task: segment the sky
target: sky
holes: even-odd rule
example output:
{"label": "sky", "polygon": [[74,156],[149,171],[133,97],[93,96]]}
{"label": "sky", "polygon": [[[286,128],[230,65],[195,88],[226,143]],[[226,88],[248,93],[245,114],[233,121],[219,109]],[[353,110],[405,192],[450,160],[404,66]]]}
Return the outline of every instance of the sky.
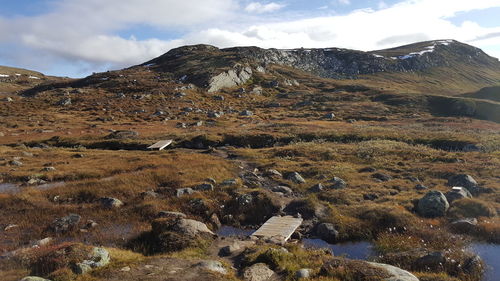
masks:
{"label": "sky", "polygon": [[490,55],[500,58],[500,0],[310,0],[304,1],[292,0],[261,1],[257,0],[22,0],[0,0],[0,65],[14,66],[39,71],[49,75],[83,77],[92,73],[123,68],[142,63],[160,55],[175,47],[196,44],[210,44],[218,47],[255,46],[266,48],[317,48],[340,47],[366,51],[388,48],[420,41],[440,39],[454,39],[480,48]]}

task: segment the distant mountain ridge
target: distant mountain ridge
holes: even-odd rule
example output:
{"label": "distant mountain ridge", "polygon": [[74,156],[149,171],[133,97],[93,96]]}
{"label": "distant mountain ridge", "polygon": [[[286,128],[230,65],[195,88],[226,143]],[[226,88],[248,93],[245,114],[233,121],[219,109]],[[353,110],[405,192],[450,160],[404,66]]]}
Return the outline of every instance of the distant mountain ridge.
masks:
{"label": "distant mountain ridge", "polygon": [[[200,45],[186,46],[174,49],[159,57],[145,63],[140,66],[147,66],[154,70],[171,73],[179,79],[183,79],[199,86],[208,86],[213,75],[235,67],[245,66],[249,67],[254,71],[264,71],[271,66],[275,65],[294,68],[323,78],[344,79],[366,79],[373,75],[390,73],[396,75],[410,73],[433,76],[429,71],[440,68],[460,75],[463,81],[474,85],[474,90],[487,86],[500,84],[500,61],[488,55],[478,48],[453,40],[435,40],[416,43],[389,49],[366,52],[339,48],[297,49],[264,49],[256,47],[237,47],[222,49],[208,45]],[[236,78],[240,70],[236,69]],[[464,93],[470,89],[464,89]]]}

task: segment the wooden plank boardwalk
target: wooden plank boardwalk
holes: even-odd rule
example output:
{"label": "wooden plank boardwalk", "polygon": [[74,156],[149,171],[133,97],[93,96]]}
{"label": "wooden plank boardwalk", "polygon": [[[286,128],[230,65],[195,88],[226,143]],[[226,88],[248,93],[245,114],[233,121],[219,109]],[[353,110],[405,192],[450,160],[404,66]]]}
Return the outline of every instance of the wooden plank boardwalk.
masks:
{"label": "wooden plank boardwalk", "polygon": [[299,226],[302,224],[303,220],[302,218],[296,218],[292,216],[274,216],[265,222],[259,229],[254,232],[251,236],[259,238],[276,239],[284,242],[288,240]]}
{"label": "wooden plank boardwalk", "polygon": [[153,150],[162,150],[173,142],[172,140],[162,140],[148,147],[148,149]]}

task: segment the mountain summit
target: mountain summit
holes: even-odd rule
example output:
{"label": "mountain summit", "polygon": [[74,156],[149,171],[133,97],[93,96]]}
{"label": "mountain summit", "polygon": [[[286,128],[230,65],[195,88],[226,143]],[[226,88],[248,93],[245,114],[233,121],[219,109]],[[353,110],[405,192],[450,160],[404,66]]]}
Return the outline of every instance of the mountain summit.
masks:
{"label": "mountain summit", "polygon": [[[468,84],[465,90],[474,90],[500,82],[500,62],[495,58],[489,56],[478,48],[453,40],[436,40],[417,43],[394,48],[367,52],[339,48],[297,49],[264,49],[256,47],[238,47],[222,49],[208,45],[200,45],[186,46],[174,49],[161,56],[141,65],[156,71],[169,73],[178,79],[194,84],[200,87],[206,87],[210,91],[216,91],[222,88],[241,85],[251,78],[253,73],[271,71],[277,66],[291,68],[324,78],[345,79],[363,79],[374,80],[391,78],[397,83],[403,78],[412,82],[419,83],[415,78],[422,77],[437,81],[444,86],[455,83],[454,76],[459,74],[460,78],[459,85]],[[452,87],[451,91],[459,90]]]}

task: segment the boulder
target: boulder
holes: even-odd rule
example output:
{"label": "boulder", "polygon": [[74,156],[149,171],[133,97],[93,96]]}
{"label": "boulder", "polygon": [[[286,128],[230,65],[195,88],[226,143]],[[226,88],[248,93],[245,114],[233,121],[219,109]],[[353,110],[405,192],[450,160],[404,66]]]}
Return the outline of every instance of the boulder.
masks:
{"label": "boulder", "polygon": [[204,260],[206,261],[202,261],[195,265],[195,267],[197,267],[201,269],[213,272],[215,272],[223,274],[227,274],[227,270],[224,267],[221,262],[213,260]]}
{"label": "boulder", "polygon": [[372,173],[376,171],[376,169],[372,167],[366,167],[365,168],[361,168],[361,169],[357,171],[360,173]]}
{"label": "boulder", "polygon": [[120,200],[115,198],[109,197],[104,197],[99,199],[101,206],[107,209],[118,208],[120,208],[124,203]]}
{"label": "boulder", "polygon": [[379,263],[370,262],[366,262],[370,265],[376,268],[378,268],[383,270],[390,276],[386,278],[385,278],[381,280],[388,281],[419,281],[419,279],[415,276],[409,272],[400,268],[391,265]]}
{"label": "boulder", "polygon": [[175,231],[191,237],[195,237],[196,236],[204,233],[214,235],[214,233],[203,223],[195,220],[189,219],[180,219],[173,225],[172,229]]}
{"label": "boulder", "polygon": [[321,268],[320,275],[330,277],[336,277],[339,272],[349,272],[349,280],[369,280],[392,281],[419,281],[419,279],[409,272],[400,268],[391,265],[379,263],[363,261],[361,260],[353,260],[344,258],[334,257],[329,261],[325,262]]}
{"label": "boulder", "polygon": [[325,114],[323,118],[327,119],[332,120],[335,118],[335,114],[333,113],[329,113]]}
{"label": "boulder", "polygon": [[266,171],[264,175],[270,177],[277,178],[281,178],[283,177],[281,173],[278,171],[274,169],[270,169]]}
{"label": "boulder", "polygon": [[40,277],[34,276],[28,276],[23,278],[19,281],[50,281],[52,280],[45,279]]}
{"label": "boulder", "polygon": [[292,189],[286,186],[274,186],[276,187],[272,187],[271,190],[273,192],[282,193],[286,195],[289,195],[293,193]]}
{"label": "boulder", "polygon": [[454,201],[459,199],[468,198],[472,198],[472,196],[470,192],[465,188],[461,187],[453,187],[452,190],[448,191],[445,195],[445,196],[450,204]]}
{"label": "boulder", "polygon": [[189,195],[194,193],[194,190],[191,188],[181,188],[176,190],[176,197],[181,197],[185,195]]}
{"label": "boulder", "polygon": [[313,185],[310,189],[309,187],[309,191],[312,192],[319,192],[323,190],[324,188],[322,184],[320,183]]}
{"label": "boulder", "polygon": [[89,255],[88,259],[84,260],[80,263],[76,263],[74,267],[74,272],[77,274],[84,274],[89,271],[96,268],[102,267],[110,263],[110,257],[109,253],[106,249],[99,247],[94,247],[90,254]]}
{"label": "boulder", "polygon": [[452,186],[463,187],[467,189],[470,193],[476,196],[479,194],[481,189],[478,187],[478,183],[477,182],[472,176],[465,174],[456,174],[458,175],[451,176],[448,180],[448,186]]}
{"label": "boulder", "polygon": [[430,191],[423,196],[418,202],[417,208],[417,212],[422,216],[431,218],[444,216],[449,207],[449,204],[445,196],[442,192],[436,191]]}
{"label": "boulder", "polygon": [[298,279],[302,279],[309,278],[311,274],[311,270],[306,268],[301,268],[303,269],[300,269],[296,272],[295,277]]}
{"label": "boulder", "polygon": [[306,182],[302,176],[297,172],[292,172],[287,175],[286,178],[287,179],[297,184],[301,184]]}
{"label": "boulder", "polygon": [[52,223],[49,228],[54,232],[57,233],[65,233],[76,229],[81,219],[81,216],[77,214],[68,214],[70,215],[61,218],[55,219]]}
{"label": "boulder", "polygon": [[344,180],[338,177],[334,177],[330,182],[333,184],[329,186],[329,188],[334,189],[342,189],[346,188],[347,184]]}
{"label": "boulder", "polygon": [[266,264],[262,263],[257,263],[245,269],[243,273],[243,279],[246,281],[265,281],[272,280],[275,275],[275,272],[270,269]]}
{"label": "boulder", "polygon": [[240,112],[239,115],[242,116],[253,116],[253,112],[248,110],[244,110]]}
{"label": "boulder", "polygon": [[467,219],[462,219],[454,221],[450,224],[450,227],[455,231],[462,233],[469,233],[474,231],[477,229],[478,221],[476,218],[465,218]]}
{"label": "boulder", "polygon": [[322,223],[317,226],[316,231],[317,236],[323,240],[329,243],[334,243],[338,240],[339,233],[335,228],[335,226],[331,223]]}
{"label": "boulder", "polygon": [[237,183],[237,179],[227,179],[221,182],[222,187],[223,186],[235,186],[239,183]]}
{"label": "boulder", "polygon": [[13,166],[17,166],[19,167],[23,165],[24,164],[20,161],[18,160],[13,160],[9,162],[9,165]]}
{"label": "boulder", "polygon": [[194,187],[193,186],[193,190],[202,191],[212,191],[214,190],[214,186],[212,184],[208,183],[205,183],[203,184],[198,185]]}

